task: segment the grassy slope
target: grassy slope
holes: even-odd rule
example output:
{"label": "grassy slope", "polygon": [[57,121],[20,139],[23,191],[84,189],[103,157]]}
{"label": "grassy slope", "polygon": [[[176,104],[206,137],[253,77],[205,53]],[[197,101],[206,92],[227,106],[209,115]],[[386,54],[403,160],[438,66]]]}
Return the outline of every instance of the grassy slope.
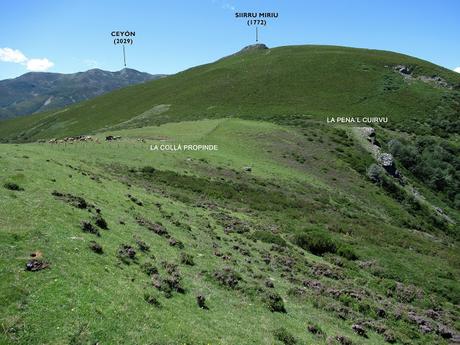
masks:
{"label": "grassy slope", "polygon": [[[0,342],[10,344],[116,344],[282,344],[274,339],[273,332],[282,325],[302,343],[326,344],[326,336],[314,336],[306,330],[308,324],[318,324],[327,336],[345,335],[355,343],[384,344],[384,336],[371,329],[380,325],[391,330],[401,343],[429,344],[445,342],[433,333],[424,335],[407,318],[408,310],[414,310],[422,316],[428,308],[442,307],[441,322],[458,329],[458,318],[460,263],[457,243],[435,229],[423,228],[431,234],[412,230],[404,226],[410,219],[425,228],[423,216],[413,215],[348,165],[349,153],[366,162],[369,157],[357,147],[344,145],[345,139],[337,140],[334,130],[313,121],[306,130],[296,130],[267,123],[238,120],[209,120],[119,131],[124,139],[114,143],[62,145],[36,144],[2,145],[0,155],[1,183],[16,182],[26,190],[15,192],[0,188],[0,242],[5,244],[0,255],[1,325]],[[359,256],[359,262],[333,256],[318,257],[293,245],[279,249],[265,242],[248,240],[256,230],[268,231],[289,241],[293,235],[309,225],[326,229],[337,243],[348,243]],[[141,271],[140,264],[151,261],[163,275],[162,261],[178,263],[186,293],[167,298],[153,287],[150,278]],[[81,232],[79,222],[90,219],[89,211],[77,209],[51,196],[53,189],[80,196],[100,207],[109,227],[100,238]],[[173,143],[212,143],[221,146],[216,153],[150,152],[147,145],[159,142],[159,136]],[[150,245],[150,253],[138,252],[139,263],[123,264],[116,257],[117,247],[123,243],[134,245],[134,234]],[[169,246],[167,240],[138,225],[133,218],[140,216],[163,223],[171,235],[184,243],[184,250]],[[273,278],[275,289],[285,300],[286,314],[270,312],[261,298],[267,291],[263,281]],[[215,215],[222,212],[250,223],[250,232],[245,234],[225,234]],[[236,291],[220,286],[212,276],[213,272],[224,267],[231,267],[244,278]],[[50,263],[51,268],[35,273],[23,271],[30,253],[39,250]],[[343,275],[343,279],[331,279],[311,272],[317,264],[326,264]],[[351,324],[360,320],[370,320],[367,340],[352,333]],[[327,289],[319,293],[302,285],[304,279],[319,280]],[[182,251],[194,256],[195,266],[182,265],[178,257]],[[94,254],[87,246],[92,239],[104,246],[104,255]],[[346,293],[335,298],[329,289],[357,292],[362,300],[355,300]],[[195,295],[206,295],[209,311],[196,307]],[[137,173],[136,169],[149,165],[159,170],[151,176]],[[155,296],[162,306],[158,309],[144,301],[144,294]],[[397,281],[418,292],[403,294],[394,286]],[[137,206],[127,198],[128,192],[143,201],[144,206]],[[386,317],[376,316],[377,307],[386,309]],[[242,173],[242,167],[252,165],[253,173]],[[231,259],[225,260],[214,252],[226,253]],[[251,255],[244,255],[239,248],[248,249]],[[262,261],[268,255],[272,258],[268,265]],[[292,200],[303,203],[298,210]],[[228,187],[238,185],[238,193]],[[136,138],[147,138],[144,144]]]}
{"label": "grassy slope", "polygon": [[415,118],[422,121],[442,105],[444,95],[455,95],[459,92],[437,88],[421,82],[405,83],[400,75],[392,71],[391,67],[398,64],[414,66],[417,74],[441,76],[454,85],[460,82],[458,74],[422,60],[390,52],[329,46],[290,46],[263,50],[258,50],[225,58],[213,63],[190,69],[170,77],[144,84],[126,88],[55,113],[40,114],[0,123],[0,137],[23,141],[77,134],[86,134],[119,124],[134,118],[160,105],[169,105],[164,112],[154,112],[128,125],[139,127],[150,124],[207,118],[240,117],[251,119],[272,119],[278,122],[287,122],[293,115],[309,116],[319,119],[335,115],[388,116],[393,123]]}

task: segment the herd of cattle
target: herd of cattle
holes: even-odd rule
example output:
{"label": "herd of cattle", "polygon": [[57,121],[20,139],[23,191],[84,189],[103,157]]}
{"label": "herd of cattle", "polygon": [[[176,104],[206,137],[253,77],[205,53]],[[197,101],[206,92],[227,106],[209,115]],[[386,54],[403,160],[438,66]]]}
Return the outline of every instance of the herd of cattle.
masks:
{"label": "herd of cattle", "polygon": [[[69,143],[86,142],[99,142],[99,139],[88,135],[79,135],[81,136],[67,137],[66,137],[62,139],[52,139],[48,141],[48,143],[53,144]],[[106,136],[105,141],[111,141],[120,140],[122,136],[116,136],[108,135],[110,136]]]}

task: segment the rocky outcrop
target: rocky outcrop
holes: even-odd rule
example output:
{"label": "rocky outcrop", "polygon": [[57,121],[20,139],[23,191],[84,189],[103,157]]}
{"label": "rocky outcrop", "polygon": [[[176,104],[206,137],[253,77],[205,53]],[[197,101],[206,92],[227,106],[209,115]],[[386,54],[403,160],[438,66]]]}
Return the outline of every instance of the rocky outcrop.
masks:
{"label": "rocky outcrop", "polygon": [[432,76],[419,75],[417,76],[413,74],[413,67],[399,64],[395,66],[394,65],[393,70],[403,76],[404,79],[408,81],[413,80],[418,80],[430,84],[435,85],[433,86],[449,89],[453,89],[453,86],[441,77],[436,75]]}
{"label": "rocky outcrop", "polygon": [[223,59],[233,56],[244,54],[249,52],[261,50],[262,51],[269,51],[269,48],[264,44],[251,44],[253,45],[249,45],[243,48],[239,51],[235,53],[225,57]]}
{"label": "rocky outcrop", "polygon": [[400,178],[401,176],[399,172],[396,168],[396,165],[393,157],[392,154],[388,153],[381,153],[377,158],[377,160],[382,167],[391,175],[396,178]]}
{"label": "rocky outcrop", "polygon": [[362,131],[366,137],[368,141],[372,144],[377,146],[380,147],[380,145],[377,140],[376,137],[376,132],[374,128],[370,127],[362,127]]}
{"label": "rocky outcrop", "polygon": [[242,53],[250,51],[259,50],[265,50],[270,49],[264,44],[252,44],[254,45],[249,45],[240,50],[238,53]]}
{"label": "rocky outcrop", "polygon": [[412,69],[410,67],[403,65],[397,65],[393,67],[393,69],[401,74],[406,75],[411,75],[412,73]]}
{"label": "rocky outcrop", "polygon": [[400,173],[396,168],[396,164],[393,157],[391,153],[382,152],[379,142],[377,140],[377,135],[375,129],[371,127],[355,127],[354,131],[362,137],[366,139],[369,143],[367,147],[372,153],[378,164],[379,165],[392,176],[399,179],[402,177]]}

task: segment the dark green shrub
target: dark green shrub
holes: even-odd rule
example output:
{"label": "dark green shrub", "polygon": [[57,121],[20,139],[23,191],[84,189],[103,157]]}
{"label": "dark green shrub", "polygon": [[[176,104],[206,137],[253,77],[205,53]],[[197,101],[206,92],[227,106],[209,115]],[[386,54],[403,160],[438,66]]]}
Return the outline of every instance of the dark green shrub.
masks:
{"label": "dark green shrub", "polygon": [[156,307],[160,307],[161,306],[160,303],[156,297],[151,294],[147,293],[144,294],[144,299],[147,303]]}
{"label": "dark green shrub", "polygon": [[94,241],[91,241],[89,246],[92,251],[98,254],[103,254],[103,249],[101,245]]}
{"label": "dark green shrub", "polygon": [[150,251],[150,247],[147,243],[142,240],[138,238],[135,238],[135,241],[138,246],[139,250],[141,250],[143,252],[148,252]]}
{"label": "dark green shrub", "polygon": [[16,183],[8,182],[3,185],[4,187],[4,188],[14,191],[23,191],[24,189],[17,184]]}
{"label": "dark green shrub", "polygon": [[195,265],[192,255],[184,252],[183,251],[180,255],[180,261],[181,263],[186,265],[193,266]]}
{"label": "dark green shrub", "polygon": [[141,168],[140,171],[145,174],[153,174],[157,171],[156,170],[154,167],[150,166],[145,166]]}
{"label": "dark green shrub", "polygon": [[294,243],[300,247],[316,255],[321,255],[327,253],[336,253],[337,247],[335,243],[328,234],[323,231],[318,229],[314,229],[303,233],[294,235]]}
{"label": "dark green shrub", "polygon": [[117,256],[122,262],[126,264],[130,264],[131,261],[136,261],[136,253],[134,249],[129,245],[125,244],[121,244],[123,245],[120,245],[117,252]]}
{"label": "dark green shrub", "polygon": [[108,230],[108,225],[105,219],[99,214],[95,217],[95,224],[102,229]]}
{"label": "dark green shrub", "polygon": [[273,291],[271,291],[267,293],[265,297],[265,301],[268,307],[271,312],[275,312],[286,313],[286,311],[282,297],[277,293]]}
{"label": "dark green shrub", "polygon": [[213,275],[216,280],[222,285],[228,287],[235,290],[238,284],[242,279],[241,275],[232,269],[228,267],[225,267],[225,268],[218,270],[215,271]]}
{"label": "dark green shrub", "polygon": [[[388,142],[388,149],[392,153],[399,163],[412,173],[417,179],[435,192],[443,196],[445,200],[451,203],[451,206],[456,207],[456,198],[460,191],[460,181],[458,172],[460,168],[460,152],[459,148],[448,141],[431,136],[418,136],[414,142],[403,142],[393,139]],[[449,131],[446,127],[443,131]]]}
{"label": "dark green shrub", "polygon": [[351,247],[347,245],[342,245],[338,247],[337,254],[349,260],[357,260],[358,258],[358,257]]}
{"label": "dark green shrub", "polygon": [[269,231],[262,231],[258,230],[260,231],[256,231],[250,236],[254,239],[262,241],[262,242],[276,244],[280,246],[285,247],[286,245],[286,241],[278,235],[274,234]]}
{"label": "dark green shrub", "polygon": [[142,264],[141,268],[143,272],[150,276],[158,273],[158,270],[156,266],[149,262],[145,262],[147,263]]}
{"label": "dark green shrub", "polygon": [[318,325],[314,324],[309,324],[307,328],[309,332],[317,336],[322,337],[326,334],[325,333]]}
{"label": "dark green shrub", "polygon": [[288,345],[295,345],[298,343],[296,338],[288,331],[284,327],[280,327],[273,332],[275,339],[282,342],[283,344]]}
{"label": "dark green shrub", "polygon": [[83,221],[80,223],[80,227],[82,230],[84,232],[93,234],[97,236],[100,236],[100,234],[97,228],[94,227],[91,222],[87,221]]}
{"label": "dark green shrub", "polygon": [[375,183],[381,183],[383,180],[385,174],[385,170],[383,168],[376,164],[371,164],[367,170],[367,175],[370,180]]}

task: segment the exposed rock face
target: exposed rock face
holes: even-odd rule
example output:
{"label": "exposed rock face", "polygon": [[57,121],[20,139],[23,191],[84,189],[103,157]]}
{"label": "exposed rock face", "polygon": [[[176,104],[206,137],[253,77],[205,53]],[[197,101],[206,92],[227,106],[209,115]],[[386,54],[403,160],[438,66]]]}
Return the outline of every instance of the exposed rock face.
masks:
{"label": "exposed rock face", "polygon": [[374,128],[370,127],[362,127],[362,130],[368,141],[372,144],[377,146],[380,147],[380,145],[377,140],[376,137],[376,133]]}
{"label": "exposed rock face", "polygon": [[378,161],[383,168],[391,175],[398,178],[400,177],[400,174],[396,168],[396,167],[393,156],[389,153],[381,153],[377,158]]}
{"label": "exposed rock face", "polygon": [[398,72],[405,75],[410,75],[412,73],[412,69],[410,67],[403,65],[396,65],[393,69]]}
{"label": "exposed rock face", "polygon": [[409,66],[399,64],[393,67],[393,70],[403,76],[405,80],[417,80],[437,86],[442,88],[453,89],[453,86],[446,81],[446,80],[439,76],[427,76],[423,75],[415,76],[413,74],[413,68]]}
{"label": "exposed rock face", "polygon": [[233,56],[234,56],[254,51],[260,50],[265,51],[269,49],[265,44],[252,44],[254,45],[249,45],[245,47],[239,51],[235,53],[228,56],[226,57]]}
{"label": "exposed rock face", "polygon": [[396,165],[392,154],[388,153],[382,152],[380,145],[377,140],[377,137],[375,129],[371,127],[355,127],[354,129],[355,133],[369,141],[370,145],[366,145],[367,147],[372,153],[378,164],[382,167],[392,176],[401,180],[402,176],[396,168]]}
{"label": "exposed rock face", "polygon": [[264,44],[252,44],[254,45],[249,45],[245,47],[241,50],[238,52],[241,53],[256,50],[263,50],[270,49]]}

